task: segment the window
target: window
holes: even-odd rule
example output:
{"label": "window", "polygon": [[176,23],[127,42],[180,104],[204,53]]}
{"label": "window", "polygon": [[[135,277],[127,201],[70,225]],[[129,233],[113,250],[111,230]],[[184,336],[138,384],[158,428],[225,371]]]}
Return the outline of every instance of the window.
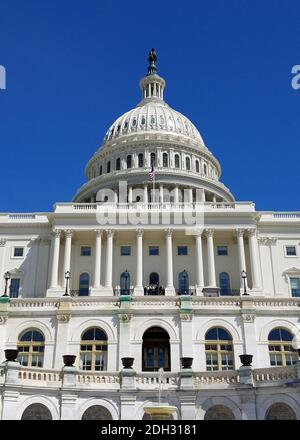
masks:
{"label": "window", "polygon": [[139,167],[143,167],[144,165],[144,157],[143,153],[140,153],[138,156],[138,165]]}
{"label": "window", "polygon": [[120,248],[120,252],[121,256],[130,256],[131,254],[131,246],[121,246]]}
{"label": "window", "polygon": [[186,169],[189,170],[190,170],[190,158],[188,157],[186,157]]}
{"label": "window", "polygon": [[127,167],[128,169],[132,167],[132,157],[133,156],[129,155],[127,157]]}
{"label": "window", "polygon": [[233,354],[233,350],[232,337],[225,329],[216,327],[207,331],[205,338],[205,346],[206,366],[206,370],[209,371],[230,370],[234,369]]}
{"label": "window", "polygon": [[128,271],[127,270],[123,272],[120,277],[120,294],[123,295],[130,295],[130,275]]}
{"label": "window", "polygon": [[219,280],[220,292],[221,295],[226,295],[230,294],[230,280],[229,276],[227,272],[221,272],[219,276]]}
{"label": "window", "polygon": [[111,164],[110,160],[107,164],[107,173],[110,173],[111,169]]}
{"label": "window", "polygon": [[204,175],[208,174],[207,173],[207,166],[205,163],[203,166]]}
{"label": "window", "polygon": [[179,289],[178,293],[181,295],[190,293],[189,292],[189,279],[188,274],[185,269],[184,271],[180,272],[178,276],[178,285]]}
{"label": "window", "polygon": [[177,249],[177,254],[183,256],[189,255],[188,254],[188,250],[187,246],[178,246]]}
{"label": "window", "polygon": [[300,297],[300,278],[295,277],[291,277],[290,279],[290,283],[291,293],[293,297]]}
{"label": "window", "polygon": [[163,329],[159,327],[152,327],[146,331],[143,336],[142,353],[142,371],[158,371],[159,368],[163,368],[166,372],[171,370],[170,347],[170,338],[167,332]]}
{"label": "window", "polygon": [[120,158],[117,158],[116,161],[116,170],[120,170],[121,166],[121,162]]}
{"label": "window", "polygon": [[168,155],[167,153],[163,153],[163,167],[167,167],[169,166],[168,163]]}
{"label": "window", "polygon": [[155,153],[151,153],[150,158],[150,164],[151,166],[155,166],[156,162],[156,157]]}
{"label": "window", "polygon": [[275,328],[269,333],[268,340],[270,363],[271,366],[287,366],[295,364],[298,359],[297,351],[293,349],[292,344],[293,335],[287,330],[283,328]]}
{"label": "window", "polygon": [[151,256],[155,256],[159,255],[159,246],[149,246],[149,255]]}
{"label": "window", "polygon": [[217,254],[220,255],[228,255],[228,247],[226,246],[217,246]]}
{"label": "window", "polygon": [[17,346],[19,351],[18,356],[18,361],[21,365],[26,366],[39,367],[43,367],[44,351],[45,344],[44,335],[38,330],[34,329],[30,329],[25,331],[19,338]]}
{"label": "window", "polygon": [[104,167],[100,166],[99,170],[99,174],[101,177],[102,174],[103,168]]}
{"label": "window", "polygon": [[20,283],[20,279],[18,278],[12,278],[11,281],[10,285],[9,296],[12,298],[17,298],[19,294]]}
{"label": "window", "polygon": [[179,156],[177,153],[175,156],[175,168],[180,168],[180,161]]}
{"label": "window", "polygon": [[23,257],[24,253],[24,248],[22,247],[16,247],[14,248],[14,252],[13,256],[16,257]]}
{"label": "window", "polygon": [[80,368],[84,370],[93,371],[103,371],[107,369],[107,335],[102,329],[98,328],[91,328],[84,332],[81,338],[80,347]]}
{"label": "window", "polygon": [[83,273],[80,275],[79,282],[79,296],[87,296],[89,295],[89,291],[90,277],[88,273]]}
{"label": "window", "polygon": [[81,246],[81,256],[91,256],[91,247],[89,246]]}
{"label": "window", "polygon": [[296,250],[296,246],[285,246],[286,256],[297,256]]}
{"label": "window", "polygon": [[200,165],[198,160],[196,160],[196,172],[199,173],[200,171]]}

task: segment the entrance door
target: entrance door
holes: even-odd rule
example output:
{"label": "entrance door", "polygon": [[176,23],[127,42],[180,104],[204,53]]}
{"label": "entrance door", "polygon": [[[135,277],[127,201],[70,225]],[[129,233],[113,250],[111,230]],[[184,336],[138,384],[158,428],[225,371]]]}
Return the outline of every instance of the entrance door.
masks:
{"label": "entrance door", "polygon": [[142,348],[143,352],[143,358],[142,371],[158,371],[161,367],[166,371],[171,371],[170,358],[170,347],[169,336],[166,331],[159,327],[152,327],[145,332],[143,338],[143,344]]}

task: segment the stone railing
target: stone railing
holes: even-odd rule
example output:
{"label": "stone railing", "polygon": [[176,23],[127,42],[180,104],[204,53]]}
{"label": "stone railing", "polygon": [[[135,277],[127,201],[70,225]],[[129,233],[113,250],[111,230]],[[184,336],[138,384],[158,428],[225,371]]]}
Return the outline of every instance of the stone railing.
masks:
{"label": "stone railing", "polygon": [[236,370],[231,370],[227,371],[223,371],[205,372],[195,372],[193,375],[194,380],[194,384],[196,388],[205,386],[206,385],[235,385],[239,383],[239,372]]}
{"label": "stone railing", "polygon": [[28,385],[28,382],[33,385],[38,386],[59,386],[61,379],[61,370],[55,370],[33,367],[22,367],[18,373],[18,378],[23,385]]}
{"label": "stone railing", "polygon": [[293,366],[268,368],[256,369],[253,371],[253,375],[254,381],[258,384],[263,382],[286,381],[293,379],[297,379],[298,377],[297,368],[294,364]]}
{"label": "stone railing", "polygon": [[[145,372],[143,373],[138,373],[135,377],[135,382],[138,389],[154,389],[159,388],[159,373],[153,372]],[[177,389],[179,381],[179,375],[175,373],[171,373],[165,372],[163,380],[163,389]]]}
{"label": "stone railing", "polygon": [[76,374],[76,381],[79,386],[88,386],[110,388],[120,388],[120,380],[118,372],[102,372],[98,371],[96,372],[81,372]]}

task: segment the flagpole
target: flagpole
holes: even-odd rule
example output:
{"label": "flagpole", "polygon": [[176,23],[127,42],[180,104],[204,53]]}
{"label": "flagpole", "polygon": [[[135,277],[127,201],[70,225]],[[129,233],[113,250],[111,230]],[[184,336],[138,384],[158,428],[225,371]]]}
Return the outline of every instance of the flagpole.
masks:
{"label": "flagpole", "polygon": [[155,174],[154,165],[153,168],[153,200],[155,203]]}

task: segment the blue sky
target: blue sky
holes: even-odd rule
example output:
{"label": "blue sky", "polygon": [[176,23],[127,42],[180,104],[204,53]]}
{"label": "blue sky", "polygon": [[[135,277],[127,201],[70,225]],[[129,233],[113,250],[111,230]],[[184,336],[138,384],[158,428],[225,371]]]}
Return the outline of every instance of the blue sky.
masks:
{"label": "blue sky", "polygon": [[222,167],[222,180],[238,200],[255,201],[257,210],[300,210],[299,189],[300,90],[291,88],[292,66],[300,63],[300,2],[296,0],[283,1],[249,0],[162,1],[158,3],[144,1],[76,0],[65,2],[57,0],[0,0],[0,65],[5,66],[7,74],[7,90],[0,90],[0,144],[1,148],[0,211],[49,211],[56,201],[69,201],[84,181],[83,167],[100,145],[107,129],[119,115],[134,107],[140,99],[138,83],[147,71],[147,52],[154,46],[158,54],[158,73],[168,81],[164,97],[170,105],[190,118],[198,128],[207,146],[218,159]]}

